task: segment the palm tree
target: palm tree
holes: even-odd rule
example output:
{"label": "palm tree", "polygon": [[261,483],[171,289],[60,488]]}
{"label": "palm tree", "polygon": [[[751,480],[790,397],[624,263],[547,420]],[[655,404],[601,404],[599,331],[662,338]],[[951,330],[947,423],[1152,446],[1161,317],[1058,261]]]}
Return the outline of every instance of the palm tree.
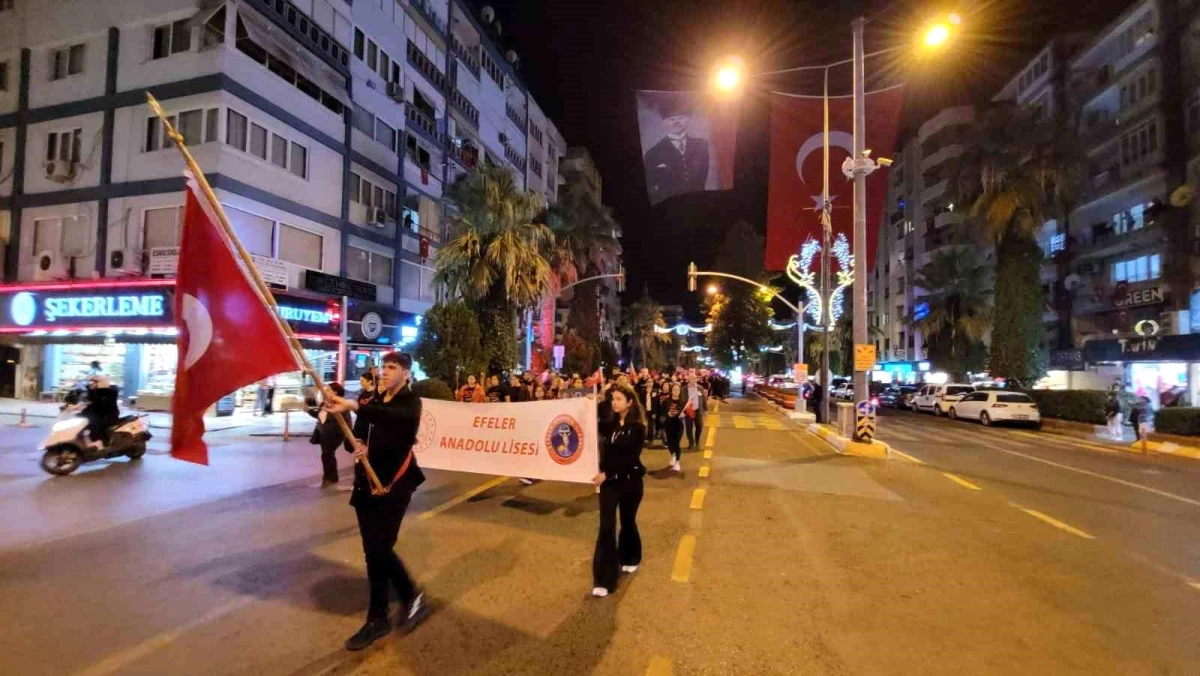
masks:
{"label": "palm tree", "polygon": [[459,294],[470,300],[502,304],[513,309],[532,307],[545,295],[551,282],[551,266],[544,254],[553,238],[550,228],[534,219],[544,209],[540,198],[519,189],[512,173],[504,168],[485,165],[460,178],[449,188],[449,198],[458,206],[458,213],[450,217],[451,240],[435,254],[436,280],[445,285],[451,294]]}
{"label": "palm tree", "polygon": [[633,364],[656,369],[666,365],[666,357],[663,353],[664,346],[672,341],[668,335],[655,332],[654,327],[664,325],[662,307],[649,296],[648,289],[644,289],[642,297],[623,311],[621,335],[630,337],[631,343]]}
{"label": "palm tree", "polygon": [[[562,193],[560,202],[548,209],[545,220],[554,236],[547,254],[555,273],[550,291],[555,297],[560,286],[569,285],[579,279],[614,272],[620,264],[621,246],[618,238],[620,229],[609,208],[595,202],[573,182],[567,184]],[[599,339],[599,318],[596,310],[599,286],[589,285],[577,289],[572,297],[570,325],[585,339],[594,341]]]}
{"label": "palm tree", "polygon": [[448,191],[448,196],[458,209],[450,218],[451,240],[435,254],[436,279],[452,296],[459,295],[469,302],[479,314],[485,347],[491,368],[507,368],[516,361],[516,315],[519,310],[533,307],[546,296],[552,283],[553,273],[545,253],[554,239],[550,229],[535,219],[545,209],[541,199],[518,188],[513,174],[505,168],[483,165],[457,180]]}
{"label": "palm tree", "polygon": [[991,326],[991,291],[986,281],[989,275],[986,266],[979,263],[971,250],[965,247],[956,247],[936,252],[930,262],[919,270],[913,280],[913,287],[923,290],[914,300],[914,311],[906,320],[911,331],[919,331],[924,338],[929,359],[952,374],[955,379],[961,379],[967,372],[981,370],[984,351],[983,342]]}

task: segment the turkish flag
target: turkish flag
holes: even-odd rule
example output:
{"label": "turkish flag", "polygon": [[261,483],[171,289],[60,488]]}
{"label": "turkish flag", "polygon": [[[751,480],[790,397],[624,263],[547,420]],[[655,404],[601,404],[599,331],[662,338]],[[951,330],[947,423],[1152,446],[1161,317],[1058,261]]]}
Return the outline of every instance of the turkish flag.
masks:
{"label": "turkish flag", "polygon": [[[801,244],[809,238],[822,242],[820,214],[824,171],[823,156],[823,98],[773,93],[771,109],[770,175],[765,269],[784,270],[790,256],[798,254]],[[833,240],[842,232],[853,245],[853,181],[842,173],[842,163],[853,153],[853,102],[849,95],[829,98],[830,139],[829,186]],[[867,94],[865,101],[866,147],[875,160],[891,157],[903,102],[903,87],[897,86]],[[890,169],[882,167],[867,177],[867,251],[868,271],[874,268],[879,222],[884,210]]]}
{"label": "turkish flag", "polygon": [[250,278],[250,273],[235,255],[215,216],[218,205],[211,204],[204,196],[194,178],[189,176],[176,286],[175,309],[179,332],[176,384],[172,402],[171,454],[176,458],[207,465],[207,448],[202,439],[204,431],[203,413],[220,398],[240,388],[277,373],[298,370],[297,360],[288,340],[276,322],[273,312]]}

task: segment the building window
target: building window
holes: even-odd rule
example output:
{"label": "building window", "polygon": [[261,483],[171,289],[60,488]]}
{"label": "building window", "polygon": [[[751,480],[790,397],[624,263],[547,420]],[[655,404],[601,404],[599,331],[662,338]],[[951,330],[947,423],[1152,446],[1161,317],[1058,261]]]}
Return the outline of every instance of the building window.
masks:
{"label": "building window", "polygon": [[1120,143],[1122,165],[1128,166],[1138,163],[1158,149],[1158,139],[1157,120],[1151,120],[1122,136]]}
{"label": "building window", "polygon": [[247,139],[247,118],[243,115],[231,109],[227,113],[226,143],[240,150],[246,151]]}
{"label": "building window", "polygon": [[279,244],[278,259],[303,267],[317,270],[321,269],[323,250],[323,237],[319,235],[282,223],[279,226]]}
{"label": "building window", "polygon": [[365,54],[365,35],[361,30],[356,27],[354,31],[353,46],[353,52],[356,58],[363,61]]}
{"label": "building window", "polygon": [[8,62],[4,61],[0,63],[0,91],[8,91]]}
{"label": "building window", "polygon": [[14,0],[0,0],[0,11],[10,11],[14,9]]}
{"label": "building window", "polygon": [[1052,256],[1057,253],[1065,250],[1066,235],[1062,233],[1051,235],[1049,246],[1049,254]]}
{"label": "building window", "polygon": [[375,119],[375,130],[374,137],[377,142],[383,145],[393,152],[397,152],[397,133],[395,129],[379,120]]}
{"label": "building window", "polygon": [[287,168],[288,152],[288,140],[278,135],[272,134],[271,145],[271,163],[282,168]]}
{"label": "building window", "polygon": [[367,42],[367,56],[366,63],[369,69],[375,71],[377,67],[378,57],[378,47],[374,42],[368,39]]}
{"label": "building window", "polygon": [[156,248],[180,246],[183,207],[168,207],[145,209],[143,221],[143,250],[148,251]]}
{"label": "building window", "polygon": [[1127,260],[1114,262],[1112,266],[1112,279],[1113,283],[1122,282],[1138,282],[1157,279],[1161,276],[1161,259],[1160,254],[1150,254]]}
{"label": "building window", "polygon": [[305,179],[308,177],[307,166],[307,148],[304,146],[295,142],[291,142],[290,146],[291,150],[289,162],[289,168],[292,173],[297,176]]}
{"label": "building window", "polygon": [[267,146],[268,132],[266,128],[256,124],[250,124],[249,152],[260,159],[267,160]]}
{"label": "building window", "polygon": [[369,251],[352,246],[347,246],[347,274],[350,278],[373,283],[379,286],[392,287],[393,266],[394,262],[392,257]]}
{"label": "building window", "polygon": [[84,69],[85,44],[78,44],[56,50],[51,53],[51,80],[58,80],[73,75],[82,73]]}
{"label": "building window", "polygon": [[47,134],[45,161],[52,161],[56,160],[74,162],[80,162],[82,133],[81,128],[58,132],[51,132]]}
{"label": "building window", "polygon": [[[186,143],[194,145],[217,141],[219,108],[187,110],[167,117],[167,121],[184,137]],[[166,132],[166,127],[157,116],[147,117],[144,144],[145,152],[151,152],[170,147],[172,143]]]}
{"label": "building window", "polygon": [[188,18],[172,23],[155,27],[153,31],[151,60],[165,58],[191,49],[191,31]]}

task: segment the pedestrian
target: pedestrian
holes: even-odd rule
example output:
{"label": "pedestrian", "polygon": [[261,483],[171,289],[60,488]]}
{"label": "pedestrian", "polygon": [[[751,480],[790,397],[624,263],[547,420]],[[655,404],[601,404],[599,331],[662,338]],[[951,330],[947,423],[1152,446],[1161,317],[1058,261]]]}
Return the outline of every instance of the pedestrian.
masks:
{"label": "pedestrian", "polygon": [[543,401],[548,399],[546,389],[543,385],[539,384],[534,389],[533,401]]}
{"label": "pedestrian", "polygon": [[1144,423],[1148,424],[1152,415],[1149,398],[1143,396],[1139,396],[1133,405],[1130,417],[1130,421],[1134,429],[1136,441],[1141,441],[1143,433],[1141,426]]}
{"label": "pedestrian", "polygon": [[[353,452],[353,448],[338,423],[336,415],[340,415],[350,428],[353,424],[348,413],[333,414],[328,411],[334,400],[327,398],[322,406],[306,408],[306,412],[318,421],[309,442],[320,447],[323,472],[320,488],[325,489],[336,487],[339,481],[339,475],[336,456],[337,447],[342,446],[349,452]],[[337,397],[345,397],[345,391],[342,383],[334,382],[328,385],[329,390]]]}
{"label": "pedestrian", "polygon": [[[642,558],[642,545],[636,522],[636,515],[644,492],[643,479],[645,469],[640,459],[645,437],[644,415],[634,390],[618,384],[612,391],[610,430],[601,440],[600,471],[592,481],[599,486],[600,524],[593,561],[593,596],[603,597],[616,591],[619,574],[636,572]],[[618,517],[621,525],[618,536]]]}
{"label": "pedestrian", "polygon": [[528,397],[520,376],[513,374],[510,377],[508,390],[505,401],[514,403],[527,401]]}
{"label": "pedestrian", "polygon": [[[382,359],[383,392],[364,404],[336,397],[328,410],[335,413],[357,412],[356,436],[354,441],[355,479],[350,504],[355,508],[365,557],[369,587],[369,607],[365,625],[344,643],[348,650],[360,650],[392,631],[388,615],[389,585],[395,588],[399,599],[406,609],[403,622],[410,628],[422,618],[424,607],[424,594],[413,582],[394,549],[400,527],[413,493],[426,479],[414,456],[413,449],[421,419],[421,399],[411,388],[412,357],[407,354],[389,351]],[[375,493],[362,465],[364,459],[369,461],[383,486],[382,493]]]}
{"label": "pedestrian", "polygon": [[821,384],[813,382],[810,401],[812,406],[815,420],[818,424],[822,424],[826,422],[823,418],[823,410],[822,401],[824,397],[824,391]]}
{"label": "pedestrian", "polygon": [[487,400],[484,390],[478,383],[475,376],[472,374],[467,376],[467,383],[462,386],[457,394],[457,400],[464,403],[481,403]]}
{"label": "pedestrian", "polygon": [[1117,389],[1114,387],[1109,393],[1106,399],[1105,406],[1105,412],[1108,433],[1111,438],[1119,440],[1123,437],[1123,423],[1120,403]]}
{"label": "pedestrian", "polygon": [[504,389],[501,387],[499,375],[494,374],[490,376],[488,388],[486,388],[485,395],[487,402],[492,403],[499,403],[504,401]]}
{"label": "pedestrian", "polygon": [[702,433],[704,416],[707,410],[707,395],[703,386],[698,381],[694,374],[689,377],[686,393],[687,401],[684,412],[684,421],[686,433],[690,449],[694,449]]}
{"label": "pedestrian", "polygon": [[664,422],[667,446],[672,456],[672,462],[671,469],[677,472],[681,470],[680,462],[681,452],[681,440],[684,431],[683,412],[687,402],[682,392],[682,387],[677,383],[672,384],[664,403]]}

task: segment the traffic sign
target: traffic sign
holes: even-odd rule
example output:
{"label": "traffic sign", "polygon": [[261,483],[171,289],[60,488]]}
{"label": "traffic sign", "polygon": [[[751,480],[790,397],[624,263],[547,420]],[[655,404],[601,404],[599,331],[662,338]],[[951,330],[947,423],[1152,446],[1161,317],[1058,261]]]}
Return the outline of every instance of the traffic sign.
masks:
{"label": "traffic sign", "polygon": [[854,368],[855,372],[865,372],[873,369],[877,359],[876,349],[874,344],[855,344],[854,349]]}
{"label": "traffic sign", "polygon": [[804,363],[795,363],[792,368],[794,381],[799,384],[803,384],[807,382],[808,378],[808,365]]}
{"label": "traffic sign", "polygon": [[854,435],[854,440],[861,442],[870,442],[875,438],[876,422],[875,418],[877,407],[869,400],[858,401],[855,407],[856,411],[856,423]]}
{"label": "traffic sign", "polygon": [[877,408],[870,400],[863,400],[856,403],[856,410],[859,416],[875,416]]}

